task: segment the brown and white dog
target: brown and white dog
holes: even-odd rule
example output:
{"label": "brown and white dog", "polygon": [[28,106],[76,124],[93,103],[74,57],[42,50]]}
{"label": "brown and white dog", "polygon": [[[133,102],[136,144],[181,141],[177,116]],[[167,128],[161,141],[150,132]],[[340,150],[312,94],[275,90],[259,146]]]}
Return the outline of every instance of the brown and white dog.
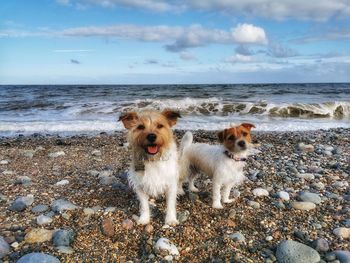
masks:
{"label": "brown and white dog", "polygon": [[251,144],[251,137],[250,130],[256,126],[249,123],[242,123],[241,125],[223,130],[218,133],[218,138],[222,145],[212,145],[201,143],[192,144],[193,138],[192,133],[188,132],[184,135],[180,145],[181,157],[179,192],[183,192],[182,188],[182,184],[187,178],[189,182],[189,190],[195,192],[199,190],[195,187],[194,182],[198,172],[203,172],[208,176],[212,177],[213,189],[213,199],[212,208],[223,208],[221,200],[225,203],[230,203],[235,200],[229,198],[230,192],[233,187],[238,185],[244,181],[245,177],[243,173],[243,168],[247,157],[249,153],[249,149]]}
{"label": "brown and white dog", "polygon": [[166,193],[166,202],[167,206],[166,211],[165,223],[169,225],[174,225],[178,223],[176,216],[176,207],[177,187],[179,175],[178,156],[176,145],[171,127],[175,125],[179,117],[181,117],[179,113],[171,110],[166,110],[162,112],[149,111],[124,113],[120,116],[119,120],[123,122],[124,127],[129,130],[128,135],[128,140],[132,153],[132,162],[130,166],[129,177],[129,181],[137,195],[140,202],[140,216],[138,220],[138,224],[148,224],[150,221],[149,196],[156,197]]}

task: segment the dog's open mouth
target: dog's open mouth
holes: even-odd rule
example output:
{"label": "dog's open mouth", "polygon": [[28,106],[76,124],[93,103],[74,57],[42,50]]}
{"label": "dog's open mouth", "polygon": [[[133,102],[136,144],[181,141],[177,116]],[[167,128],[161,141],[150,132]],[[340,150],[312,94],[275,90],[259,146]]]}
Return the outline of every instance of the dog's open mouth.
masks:
{"label": "dog's open mouth", "polygon": [[150,145],[145,148],[147,149],[145,149],[148,154],[154,155],[158,153],[159,151],[159,147],[156,145]]}

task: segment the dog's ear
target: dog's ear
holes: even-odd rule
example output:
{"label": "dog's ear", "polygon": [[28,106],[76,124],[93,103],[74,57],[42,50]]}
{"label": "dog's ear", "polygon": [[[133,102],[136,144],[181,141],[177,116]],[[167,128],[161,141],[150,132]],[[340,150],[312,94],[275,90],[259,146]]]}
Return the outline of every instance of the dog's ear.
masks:
{"label": "dog's ear", "polygon": [[254,125],[250,123],[242,123],[241,126],[242,126],[249,130],[249,132],[252,128],[256,128],[255,125]]}
{"label": "dog's ear", "polygon": [[223,143],[225,139],[226,129],[224,130],[217,133],[217,134],[220,142]]}
{"label": "dog's ear", "polygon": [[174,126],[177,122],[177,119],[180,118],[181,118],[181,116],[179,112],[167,109],[165,110],[161,113],[168,121],[168,123],[170,127]]}
{"label": "dog's ear", "polygon": [[126,129],[131,129],[136,123],[138,119],[138,116],[136,112],[128,112],[124,113],[121,113],[121,114],[118,121],[122,121],[123,124]]}

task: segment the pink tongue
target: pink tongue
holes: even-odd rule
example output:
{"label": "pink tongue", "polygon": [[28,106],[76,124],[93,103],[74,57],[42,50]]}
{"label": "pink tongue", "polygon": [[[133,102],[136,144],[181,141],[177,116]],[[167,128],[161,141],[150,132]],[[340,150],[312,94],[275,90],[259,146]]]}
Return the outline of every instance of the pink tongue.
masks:
{"label": "pink tongue", "polygon": [[148,146],[147,149],[148,152],[152,154],[156,154],[158,151],[158,147],[156,146]]}

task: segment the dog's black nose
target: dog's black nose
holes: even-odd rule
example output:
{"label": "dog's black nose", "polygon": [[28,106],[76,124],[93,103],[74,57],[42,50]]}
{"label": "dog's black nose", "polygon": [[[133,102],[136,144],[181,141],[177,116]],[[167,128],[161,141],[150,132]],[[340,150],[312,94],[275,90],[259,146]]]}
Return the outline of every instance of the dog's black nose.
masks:
{"label": "dog's black nose", "polygon": [[156,134],[151,133],[147,135],[147,140],[150,142],[155,142],[156,138],[157,138]]}
{"label": "dog's black nose", "polygon": [[244,141],[240,141],[236,144],[238,144],[238,146],[242,147],[242,148],[246,146],[246,142]]}

